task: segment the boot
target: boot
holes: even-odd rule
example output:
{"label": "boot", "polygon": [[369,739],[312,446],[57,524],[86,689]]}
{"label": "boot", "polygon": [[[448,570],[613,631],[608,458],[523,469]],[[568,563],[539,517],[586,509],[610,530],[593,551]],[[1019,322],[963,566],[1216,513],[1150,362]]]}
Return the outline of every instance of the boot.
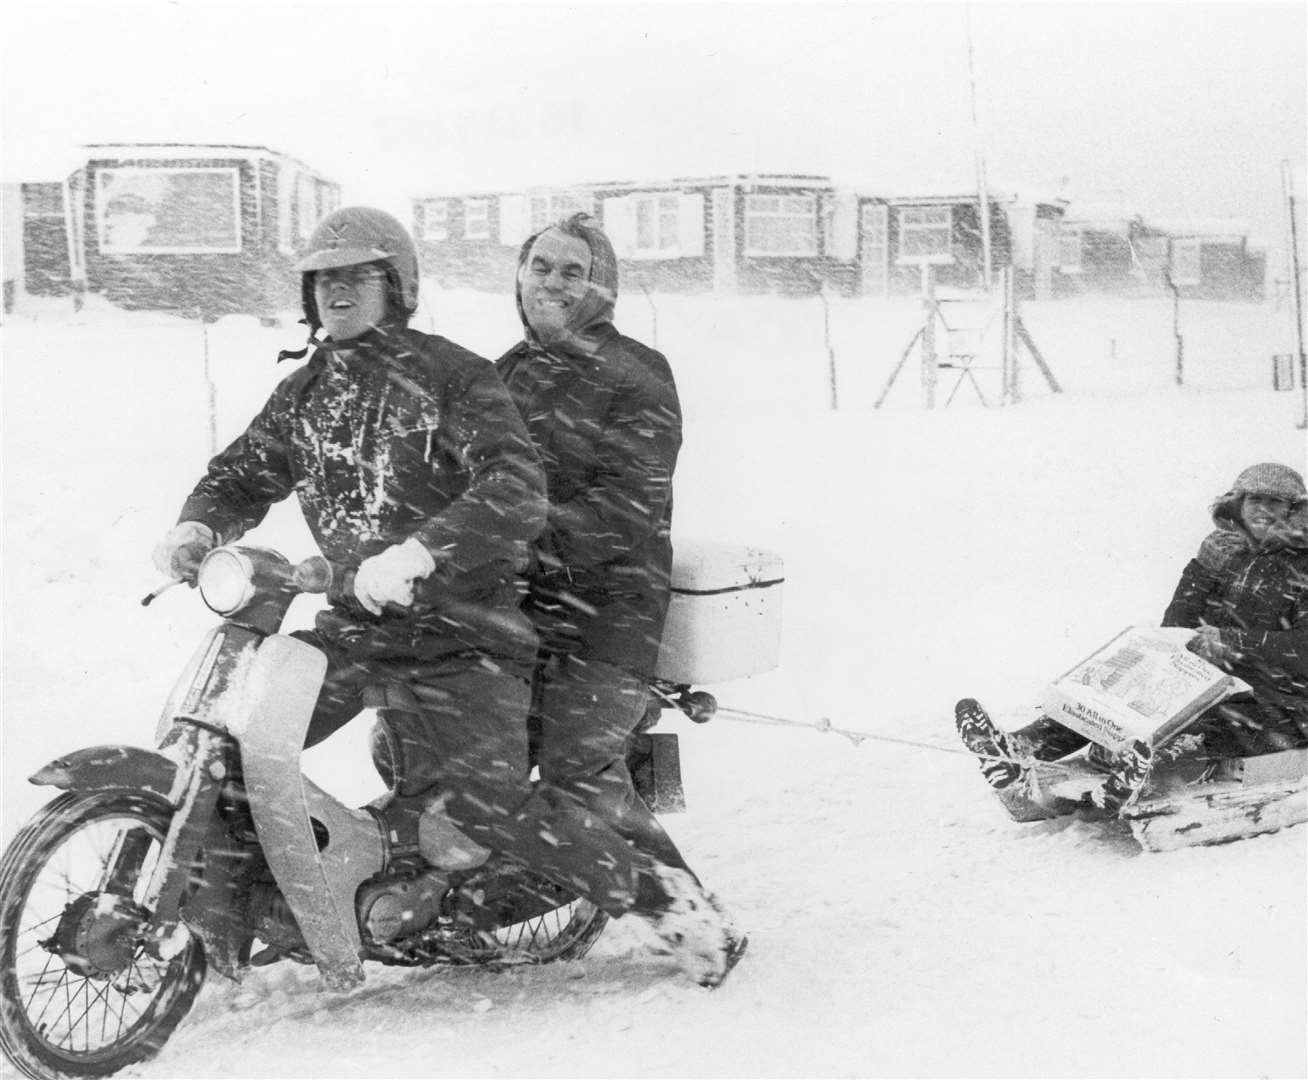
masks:
{"label": "boot", "polygon": [[639,901],[630,913],[635,917],[643,935],[658,954],[671,956],[688,975],[701,985],[710,988],[720,985],[745,952],[749,937],[735,926],[720,901],[701,887],[687,871],[657,864],[652,871],[655,889],[661,896],[652,906],[646,907]]}
{"label": "boot", "polygon": [[956,703],[955,710],[956,727],[962,741],[969,751],[978,757],[983,775],[992,788],[1001,790],[1009,787],[1023,775],[1024,768],[1013,753],[1006,735],[996,727],[986,711],[975,699],[965,698]]}
{"label": "boot", "polygon": [[1153,751],[1149,744],[1137,739],[1121,752],[1116,766],[1099,791],[1092,795],[1092,800],[1103,809],[1114,814],[1119,814],[1137,801],[1150,779],[1153,763]]}

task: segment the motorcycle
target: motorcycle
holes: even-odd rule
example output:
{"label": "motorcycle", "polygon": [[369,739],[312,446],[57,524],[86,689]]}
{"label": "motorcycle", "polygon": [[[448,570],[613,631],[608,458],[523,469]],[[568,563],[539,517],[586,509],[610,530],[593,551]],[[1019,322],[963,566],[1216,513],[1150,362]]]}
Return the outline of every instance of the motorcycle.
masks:
{"label": "motorcycle", "polygon": [[[155,1056],[192,1006],[210,968],[237,982],[260,964],[285,959],[316,965],[327,987],[344,991],[364,980],[364,962],[406,966],[539,964],[581,957],[601,933],[609,917],[594,905],[482,848],[457,829],[438,798],[418,811],[417,849],[397,843],[373,808],[349,808],[301,774],[300,756],[327,662],[320,651],[280,630],[295,596],[328,592],[335,574],[320,556],[295,564],[269,549],[226,545],[207,554],[196,575],[197,592],[223,621],[207,633],[175,684],[159,720],[155,750],[119,745],[85,748],[49,763],[29,779],[62,792],[17,833],[0,863],[0,1049],[29,1078],[105,1076]],[[665,706],[679,709],[700,723],[714,714],[712,695],[655,678],[649,712],[630,742],[628,760],[638,792],[655,812],[684,808],[676,736],[649,733]]]}

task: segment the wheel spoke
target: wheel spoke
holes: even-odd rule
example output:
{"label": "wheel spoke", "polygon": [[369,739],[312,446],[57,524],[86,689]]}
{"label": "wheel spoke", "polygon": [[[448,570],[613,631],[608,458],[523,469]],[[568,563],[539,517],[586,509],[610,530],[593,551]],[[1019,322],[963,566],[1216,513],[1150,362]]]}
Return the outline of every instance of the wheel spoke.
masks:
{"label": "wheel spoke", "polygon": [[[59,988],[67,977],[67,969],[65,968],[54,978],[54,985],[50,986],[45,1005],[39,1015],[34,1018],[32,1022],[34,1026],[40,1027],[46,1011],[57,994]],[[38,991],[48,975],[55,958],[51,955],[33,987],[32,993],[25,1005],[25,1010],[29,1012]]]}
{"label": "wheel spoke", "polygon": [[29,1075],[102,1076],[148,1058],[189,1008],[203,976],[204,955],[193,942],[179,955],[165,960],[149,955],[139,935],[151,913],[142,905],[167,834],[169,808],[140,796],[98,793],[60,796],[15,838],[0,867],[0,969],[9,1007],[0,1013],[6,1049]]}

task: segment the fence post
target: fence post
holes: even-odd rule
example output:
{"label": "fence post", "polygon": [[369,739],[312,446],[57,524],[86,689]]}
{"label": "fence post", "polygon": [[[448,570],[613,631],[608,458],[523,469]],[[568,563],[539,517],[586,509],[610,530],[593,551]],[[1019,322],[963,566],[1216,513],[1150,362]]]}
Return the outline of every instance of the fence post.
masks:
{"label": "fence post", "polygon": [[1001,401],[1006,404],[1014,403],[1017,399],[1016,345],[1015,328],[1015,291],[1013,270],[1011,266],[1006,266],[1001,271],[1002,309],[1001,376],[1002,386]]}
{"label": "fence post", "polygon": [[934,270],[930,264],[922,264],[922,286],[926,316],[923,330],[922,343],[923,378],[927,409],[934,409],[938,377],[938,358],[936,348],[935,324],[937,312],[935,292]]}
{"label": "fence post", "polygon": [[206,385],[209,428],[209,445],[211,457],[217,454],[216,384],[213,380],[210,363],[209,319],[202,314],[199,319],[202,329],[203,351],[203,375]]}
{"label": "fence post", "polygon": [[832,411],[838,411],[838,395],[836,359],[831,340],[830,323],[830,307],[824,284],[819,286],[818,295],[823,305],[824,317],[824,340],[828,361],[828,375],[830,399],[830,407]]}
{"label": "fence post", "polygon": [[652,321],[650,346],[656,350],[658,346],[658,315],[657,308],[647,286],[642,282],[640,287],[651,309],[651,317]]}

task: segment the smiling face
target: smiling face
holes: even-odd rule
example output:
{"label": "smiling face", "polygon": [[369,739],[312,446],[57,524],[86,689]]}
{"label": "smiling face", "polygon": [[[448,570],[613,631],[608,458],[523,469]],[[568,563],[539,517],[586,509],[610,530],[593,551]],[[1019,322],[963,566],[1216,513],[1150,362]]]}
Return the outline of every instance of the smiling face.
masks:
{"label": "smiling face", "polygon": [[1242,499],[1241,508],[1241,517],[1246,529],[1255,540],[1263,540],[1274,525],[1288,520],[1292,504],[1286,499],[1264,494],[1245,494]]}
{"label": "smiling face", "polygon": [[314,273],[314,297],[319,319],[326,333],[336,342],[352,340],[381,323],[385,319],[387,302],[387,280],[385,270],[381,265],[373,263],[320,270]]}
{"label": "smiling face", "polygon": [[588,293],[592,256],[586,241],[550,228],[536,239],[521,270],[519,280],[522,309],[530,327],[539,340],[546,344],[560,340],[570,328],[570,317]]}

